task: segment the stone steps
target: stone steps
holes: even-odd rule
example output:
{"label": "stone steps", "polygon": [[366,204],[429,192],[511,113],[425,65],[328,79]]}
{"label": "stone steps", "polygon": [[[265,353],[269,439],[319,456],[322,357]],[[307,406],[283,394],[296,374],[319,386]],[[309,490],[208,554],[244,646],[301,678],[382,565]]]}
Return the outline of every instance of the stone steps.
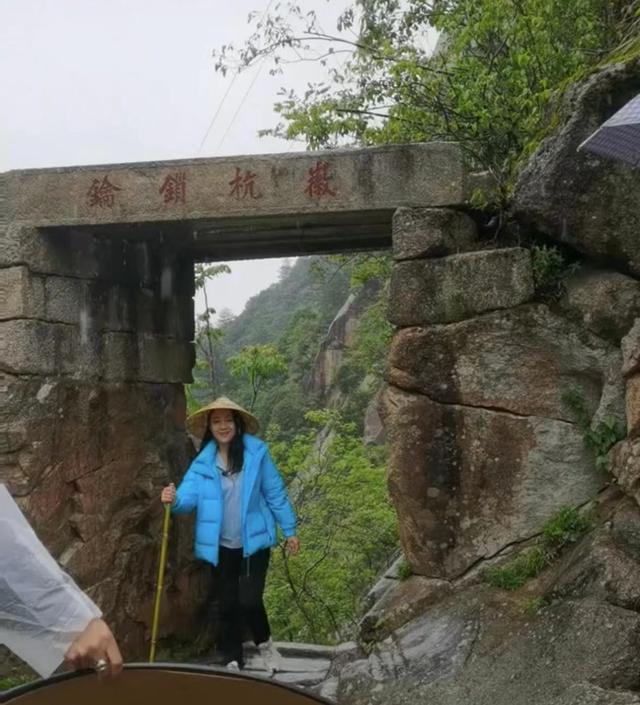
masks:
{"label": "stone steps", "polygon": [[[290,642],[274,642],[281,655],[283,669],[275,674],[272,678],[280,682],[301,687],[308,687],[317,686],[325,680],[335,651],[334,647],[320,645]],[[250,642],[244,644],[245,658],[245,667],[242,671],[250,676],[269,677],[257,648]],[[212,665],[212,661],[207,660],[207,665]]]}
{"label": "stone steps", "polygon": [[[325,679],[331,664],[334,648],[320,645],[286,642],[275,642],[275,646],[281,654],[282,670],[274,674],[273,678],[280,682],[301,687],[309,687],[318,685]],[[250,675],[267,676],[262,659],[256,647],[252,644],[245,644],[245,667],[244,672]]]}

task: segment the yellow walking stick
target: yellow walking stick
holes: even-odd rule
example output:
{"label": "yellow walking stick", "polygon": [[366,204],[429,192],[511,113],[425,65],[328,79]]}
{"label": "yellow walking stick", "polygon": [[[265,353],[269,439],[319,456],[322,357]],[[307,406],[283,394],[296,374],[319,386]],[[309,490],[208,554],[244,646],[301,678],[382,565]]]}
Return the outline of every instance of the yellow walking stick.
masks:
{"label": "yellow walking stick", "polygon": [[149,663],[153,663],[155,659],[156,645],[160,608],[164,579],[164,574],[166,562],[169,531],[171,504],[167,503],[163,505],[164,511],[162,537],[155,599],[152,623],[149,659]]}

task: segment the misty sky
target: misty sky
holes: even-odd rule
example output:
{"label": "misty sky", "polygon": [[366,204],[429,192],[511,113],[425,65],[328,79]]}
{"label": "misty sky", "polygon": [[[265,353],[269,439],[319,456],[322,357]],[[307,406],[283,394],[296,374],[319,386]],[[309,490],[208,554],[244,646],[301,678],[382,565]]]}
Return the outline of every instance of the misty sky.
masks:
{"label": "misty sky", "polygon": [[[0,96],[0,170],[202,157],[301,150],[304,145],[272,139],[258,139],[257,130],[275,125],[277,119],[271,108],[281,85],[301,88],[309,81],[320,80],[324,68],[308,64],[291,65],[284,77],[270,77],[266,65],[256,78],[253,72],[238,76],[202,146],[202,141],[232,79],[214,73],[211,49],[230,42],[240,43],[251,31],[246,19],[250,11],[262,12],[275,2],[267,0],[47,0],[0,0]],[[247,299],[276,279],[281,260],[230,263],[234,273],[219,279],[209,291],[214,307],[239,312]],[[301,0],[301,6],[316,10],[327,30],[334,30],[336,17],[349,3],[345,0]]]}

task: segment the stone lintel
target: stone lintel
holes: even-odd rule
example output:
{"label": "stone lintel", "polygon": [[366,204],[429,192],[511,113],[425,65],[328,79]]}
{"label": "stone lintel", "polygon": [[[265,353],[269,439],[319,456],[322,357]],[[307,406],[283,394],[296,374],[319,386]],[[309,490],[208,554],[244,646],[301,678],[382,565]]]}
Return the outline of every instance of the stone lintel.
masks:
{"label": "stone lintel", "polygon": [[288,223],[304,215],[395,210],[398,206],[447,206],[464,204],[467,199],[466,174],[459,146],[446,143],[427,143],[352,150],[233,157],[17,171],[0,174],[0,222],[14,222],[35,227],[165,222],[279,216]]}

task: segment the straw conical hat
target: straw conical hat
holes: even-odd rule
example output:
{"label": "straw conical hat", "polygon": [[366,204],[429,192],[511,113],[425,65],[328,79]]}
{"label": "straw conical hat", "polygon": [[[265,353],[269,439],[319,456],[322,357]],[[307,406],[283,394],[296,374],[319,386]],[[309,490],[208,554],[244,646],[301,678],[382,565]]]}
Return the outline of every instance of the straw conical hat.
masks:
{"label": "straw conical hat", "polygon": [[259,425],[258,419],[245,409],[226,397],[222,396],[216,399],[189,416],[186,421],[187,430],[195,437],[202,438],[206,431],[207,420],[209,412],[215,409],[224,409],[236,411],[240,414],[244,422],[246,432],[253,434],[257,432]]}

